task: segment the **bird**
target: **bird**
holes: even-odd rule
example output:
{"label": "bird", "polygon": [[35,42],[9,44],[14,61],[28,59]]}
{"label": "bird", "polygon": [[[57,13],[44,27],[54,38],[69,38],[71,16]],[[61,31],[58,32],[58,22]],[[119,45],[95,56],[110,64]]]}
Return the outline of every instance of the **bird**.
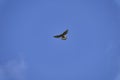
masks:
{"label": "bird", "polygon": [[66,34],[68,33],[68,29],[66,30],[61,34],[53,36],[55,38],[61,38],[61,40],[66,40],[67,38]]}

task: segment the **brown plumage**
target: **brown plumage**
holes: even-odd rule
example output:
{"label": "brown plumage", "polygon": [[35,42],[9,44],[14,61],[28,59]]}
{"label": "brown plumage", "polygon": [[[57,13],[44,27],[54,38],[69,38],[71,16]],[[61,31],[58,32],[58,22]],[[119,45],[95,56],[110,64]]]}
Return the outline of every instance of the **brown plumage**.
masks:
{"label": "brown plumage", "polygon": [[66,30],[61,34],[59,35],[55,35],[54,38],[61,38],[62,40],[66,40],[67,38],[66,34],[68,33],[68,29]]}

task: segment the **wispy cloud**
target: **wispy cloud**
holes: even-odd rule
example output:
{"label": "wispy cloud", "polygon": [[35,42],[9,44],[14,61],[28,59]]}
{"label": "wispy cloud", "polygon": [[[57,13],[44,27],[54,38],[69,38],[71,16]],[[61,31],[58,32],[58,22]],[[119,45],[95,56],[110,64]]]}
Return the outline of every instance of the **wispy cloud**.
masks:
{"label": "wispy cloud", "polygon": [[116,80],[120,80],[120,59],[119,61],[119,71],[115,79]]}
{"label": "wispy cloud", "polygon": [[117,60],[118,64],[118,69],[119,67],[118,73],[115,78],[114,80],[120,80],[120,55],[118,58],[118,62]]}
{"label": "wispy cloud", "polygon": [[7,1],[8,0],[0,0],[0,6],[5,4]]}
{"label": "wispy cloud", "polygon": [[27,70],[26,64],[24,59],[21,59],[19,60],[14,59],[9,61],[5,64],[4,65],[0,65],[0,80],[27,80],[25,78],[26,68]]}
{"label": "wispy cloud", "polygon": [[120,42],[118,41],[114,42],[116,41],[112,41],[108,42],[108,43],[106,47],[106,54],[107,52],[110,56],[110,53],[112,53],[111,56],[114,56],[112,54],[116,55],[116,60],[117,58],[116,62],[117,60],[118,69],[117,74],[114,80],[120,80],[120,53],[119,55],[120,51],[120,48],[119,50],[120,46]]}
{"label": "wispy cloud", "polygon": [[120,0],[113,0],[118,4],[116,5],[120,6]]}
{"label": "wispy cloud", "polygon": [[116,80],[120,80],[120,74],[118,74],[115,79]]}

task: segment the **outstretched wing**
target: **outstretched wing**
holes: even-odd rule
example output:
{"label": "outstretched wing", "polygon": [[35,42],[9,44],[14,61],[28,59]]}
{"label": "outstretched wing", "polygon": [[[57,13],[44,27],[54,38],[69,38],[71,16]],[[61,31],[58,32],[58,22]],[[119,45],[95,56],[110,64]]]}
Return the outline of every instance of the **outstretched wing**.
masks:
{"label": "outstretched wing", "polygon": [[66,35],[68,33],[68,29],[66,30],[62,33],[62,35]]}
{"label": "outstretched wing", "polygon": [[56,35],[52,37],[56,38],[60,38],[62,36],[60,35]]}
{"label": "outstretched wing", "polygon": [[53,36],[54,38],[58,38],[62,37],[68,33],[68,29],[66,30],[62,33],[63,34]]}

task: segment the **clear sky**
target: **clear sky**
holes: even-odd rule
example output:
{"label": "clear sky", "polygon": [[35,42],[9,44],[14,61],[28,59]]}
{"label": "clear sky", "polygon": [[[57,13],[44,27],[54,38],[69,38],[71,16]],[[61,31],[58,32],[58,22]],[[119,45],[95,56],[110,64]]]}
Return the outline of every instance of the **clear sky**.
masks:
{"label": "clear sky", "polygon": [[[1,35],[0,44],[0,80],[120,80],[120,31],[120,4],[120,0],[0,0],[0,37]],[[68,35],[68,39],[64,40],[53,38],[53,36],[62,32],[67,29],[69,29]]]}

